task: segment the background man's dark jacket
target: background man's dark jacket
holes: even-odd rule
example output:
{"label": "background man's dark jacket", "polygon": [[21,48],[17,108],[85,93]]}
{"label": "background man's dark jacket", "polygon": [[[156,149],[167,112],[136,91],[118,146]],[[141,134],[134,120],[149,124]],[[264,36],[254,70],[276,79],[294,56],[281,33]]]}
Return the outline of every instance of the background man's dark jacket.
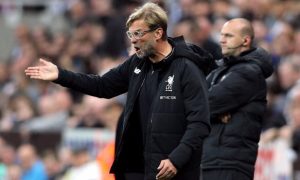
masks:
{"label": "background man's dark jacket", "polygon": [[203,71],[207,71],[206,67],[207,63],[207,59],[192,52],[190,47],[183,43],[182,39],[168,39],[174,48],[171,60],[165,62],[162,69],[159,74],[159,87],[156,94],[153,98],[151,117],[147,127],[147,142],[144,148],[142,142],[141,128],[138,122],[136,110],[136,103],[139,91],[144,82],[145,77],[145,73],[149,67],[149,60],[138,58],[135,54],[121,65],[111,70],[101,77],[96,75],[86,75],[59,69],[59,77],[55,82],[65,86],[93,96],[109,98],[128,92],[126,105],[123,116],[122,125],[122,130],[117,148],[116,156],[111,171],[115,173],[126,172],[142,172],[145,170],[145,179],[149,179],[153,180],[158,172],[157,168],[161,160],[169,158],[179,171],[175,179],[198,179],[199,175],[199,168],[201,160],[202,141],[209,133],[210,129],[207,87]]}
{"label": "background man's dark jacket", "polygon": [[[229,168],[238,170],[252,177],[254,172],[254,167],[256,159],[259,139],[261,131],[263,117],[266,107],[266,83],[265,78],[269,77],[273,71],[269,54],[261,48],[254,48],[249,51],[242,53],[240,57],[230,57],[222,60],[224,64],[210,73],[207,78],[209,86],[209,96],[211,119],[211,124],[212,128],[211,133],[205,140],[203,150],[202,168],[205,170],[212,169],[224,169]],[[225,113],[231,113],[231,118],[227,124],[221,122],[218,116]]]}

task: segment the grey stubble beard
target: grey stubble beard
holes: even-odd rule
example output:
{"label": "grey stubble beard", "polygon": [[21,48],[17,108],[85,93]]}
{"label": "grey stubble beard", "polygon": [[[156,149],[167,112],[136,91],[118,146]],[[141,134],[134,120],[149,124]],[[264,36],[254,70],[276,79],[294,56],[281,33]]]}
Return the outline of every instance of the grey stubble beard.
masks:
{"label": "grey stubble beard", "polygon": [[154,48],[151,42],[150,42],[146,44],[145,45],[143,49],[140,49],[140,53],[136,52],[138,53],[136,53],[139,58],[154,57],[155,55],[156,50]]}

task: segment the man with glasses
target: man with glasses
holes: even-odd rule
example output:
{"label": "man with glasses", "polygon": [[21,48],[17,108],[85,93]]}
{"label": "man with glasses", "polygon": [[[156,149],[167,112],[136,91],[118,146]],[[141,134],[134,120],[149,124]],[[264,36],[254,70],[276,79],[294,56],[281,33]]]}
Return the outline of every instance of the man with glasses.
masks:
{"label": "man with glasses", "polygon": [[[24,73],[32,78],[52,81],[59,84],[93,96],[104,98],[110,98],[127,92],[127,100],[121,123],[120,139],[117,145],[115,160],[111,169],[112,173],[125,175],[125,179],[135,180],[148,179],[199,180],[202,143],[203,139],[209,134],[210,130],[207,87],[204,72],[209,61],[208,54],[201,49],[185,43],[182,38],[167,38],[167,16],[165,10],[153,3],[147,3],[131,14],[126,24],[128,29],[127,34],[136,53],[122,64],[106,73],[101,77],[97,75],[86,75],[72,72],[59,68],[55,65],[42,59],[40,61],[41,65],[27,68]],[[198,54],[193,52],[197,50]]]}

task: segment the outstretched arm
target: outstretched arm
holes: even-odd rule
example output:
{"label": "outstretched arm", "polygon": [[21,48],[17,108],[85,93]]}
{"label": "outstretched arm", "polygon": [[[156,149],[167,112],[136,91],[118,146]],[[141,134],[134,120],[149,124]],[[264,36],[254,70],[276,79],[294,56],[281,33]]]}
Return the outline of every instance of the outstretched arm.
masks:
{"label": "outstretched arm", "polygon": [[100,75],[89,74],[77,73],[60,68],[50,62],[40,59],[38,66],[28,67],[25,71],[26,75],[33,79],[37,79],[51,81],[60,85],[80,92],[86,94],[102,98],[110,98],[121,94],[126,92],[128,88],[129,80],[129,76],[131,71],[130,66],[132,62],[131,60],[127,60],[122,64],[112,69],[101,77]]}
{"label": "outstretched arm", "polygon": [[25,70],[25,74],[31,78],[34,79],[47,80],[52,81],[57,79],[58,77],[58,71],[59,73],[57,66],[54,64],[41,58],[40,57],[39,64],[40,65],[29,67]]}

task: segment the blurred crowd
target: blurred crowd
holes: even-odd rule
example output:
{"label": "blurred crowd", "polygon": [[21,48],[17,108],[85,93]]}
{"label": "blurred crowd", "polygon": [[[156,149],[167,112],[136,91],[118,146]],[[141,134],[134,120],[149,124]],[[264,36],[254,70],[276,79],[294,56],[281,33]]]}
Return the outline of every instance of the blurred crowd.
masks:
{"label": "blurred crowd", "polygon": [[[126,94],[109,100],[90,97],[68,89],[60,87],[50,82],[34,81],[24,76],[24,69],[29,66],[38,63],[38,59],[42,57],[53,62],[58,66],[81,73],[103,74],[113,67],[124,61],[132,53],[129,41],[126,36],[125,23],[128,15],[138,6],[142,4],[144,0],[56,0],[45,4],[45,8],[36,14],[41,17],[33,27],[21,21],[14,27],[14,37],[15,43],[11,51],[9,58],[0,60],[0,132],[16,132],[20,133],[41,132],[55,132],[60,133],[67,128],[107,128],[114,132],[125,101]],[[218,43],[220,29],[224,22],[235,17],[243,17],[249,19],[253,24],[255,32],[255,44],[268,50],[271,54],[275,72],[272,77],[268,79],[268,108],[263,126],[262,136],[269,134],[267,140],[271,141],[279,137],[283,137],[289,142],[292,149],[300,156],[300,25],[300,2],[295,0],[162,0],[154,0],[167,10],[169,17],[169,36],[184,35],[185,39],[202,47],[211,53],[216,60],[222,57]],[[86,170],[80,167],[85,164],[85,169],[92,169],[88,175],[98,177],[103,177],[105,167],[102,163],[93,164],[96,158],[90,158],[87,149],[62,149],[52,152],[36,153],[35,144],[25,144],[15,148],[2,138],[0,142],[0,179],[33,179],[37,174],[40,179],[57,179],[57,177],[73,180],[77,173],[84,174]],[[1,13],[4,15],[15,8],[6,8],[14,6],[13,1],[7,1],[1,4]],[[63,28],[56,28],[59,22],[63,24]],[[31,12],[21,11],[25,14]]]}

